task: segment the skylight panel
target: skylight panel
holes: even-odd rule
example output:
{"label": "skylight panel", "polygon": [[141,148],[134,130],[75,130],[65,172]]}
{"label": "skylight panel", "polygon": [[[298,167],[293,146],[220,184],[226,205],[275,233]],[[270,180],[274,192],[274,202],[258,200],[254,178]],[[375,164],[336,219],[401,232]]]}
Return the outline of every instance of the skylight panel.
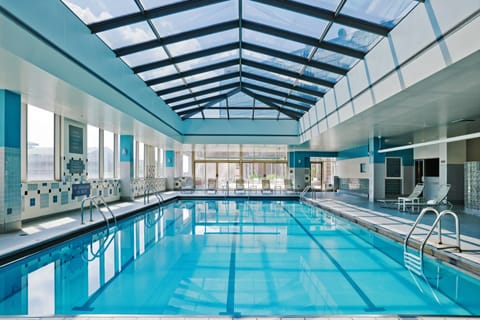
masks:
{"label": "skylight panel", "polygon": [[138,12],[139,10],[134,1],[103,0],[60,0],[78,16],[85,24],[89,24],[132,13]]}
{"label": "skylight panel", "polygon": [[313,60],[326,63],[343,68],[349,69],[361,59],[354,58],[346,55],[341,54],[331,51],[318,48],[313,56]]}
{"label": "skylight panel", "polygon": [[234,29],[221,32],[211,34],[193,39],[186,40],[167,45],[167,47],[171,54],[175,56],[204,49],[210,48],[229,43],[238,41],[238,30]]}
{"label": "skylight panel", "polygon": [[356,0],[354,1],[347,1],[341,11],[342,14],[373,22],[387,27],[392,28],[407,14],[418,4],[418,1],[406,0]]}
{"label": "skylight panel", "polygon": [[246,42],[263,46],[269,48],[271,48],[295,55],[303,57],[308,57],[309,52],[311,51],[312,47],[301,43],[266,34],[260,32],[254,31],[247,29],[243,29],[243,41]]}
{"label": "skylight panel", "polygon": [[239,119],[251,119],[252,117],[252,110],[241,110],[229,109],[229,116],[230,118]]}
{"label": "skylight panel", "polygon": [[382,37],[378,35],[360,30],[358,29],[334,23],[325,37],[325,41],[333,43],[344,46],[350,48],[359,50],[365,52],[369,51]]}
{"label": "skylight panel", "polygon": [[336,83],[342,76],[338,74],[326,71],[316,68],[310,67],[305,68],[305,69],[303,74],[311,76],[320,79]]}
{"label": "skylight panel", "polygon": [[163,95],[160,97],[164,100],[167,100],[172,98],[176,98],[182,96],[190,94],[190,91],[188,90],[182,90],[172,93]]}
{"label": "skylight panel", "polygon": [[266,55],[256,52],[248,50],[243,50],[243,58],[247,59],[268,65],[275,67],[282,68],[286,69],[291,71],[300,72],[304,65],[293,62],[274,57]]}
{"label": "skylight panel", "polygon": [[169,65],[169,66],[164,67],[151,70],[139,73],[138,75],[145,81],[165,76],[172,74],[176,74],[177,72],[174,66],[173,65]]}
{"label": "skylight panel", "polygon": [[175,80],[174,80],[158,84],[151,86],[151,88],[155,91],[163,90],[166,89],[179,86],[182,85],[184,85],[184,83],[181,79],[177,79]]}
{"label": "skylight panel", "polygon": [[113,29],[98,33],[96,34],[112,49],[114,49],[144,42],[155,39],[155,35],[148,24],[149,23],[143,22],[133,24]]}
{"label": "skylight panel", "polygon": [[[279,111],[273,109],[267,110],[259,109],[255,109],[254,112],[254,118],[257,119],[275,119],[278,117],[279,113]],[[286,118],[290,119],[289,117]]]}
{"label": "skylight panel", "polygon": [[181,71],[185,71],[201,67],[215,63],[217,63],[233,59],[239,59],[239,51],[237,48],[236,50],[232,50],[212,55],[205,56],[200,58],[190,60],[177,64],[177,66]]}
{"label": "skylight panel", "polygon": [[140,0],[145,10],[149,10],[150,9],[164,6],[179,2],[181,2],[184,0]]}
{"label": "skylight panel", "polygon": [[164,60],[168,58],[167,54],[162,47],[158,47],[151,49],[142,51],[127,55],[120,57],[131,67],[133,67],[146,64],[151,62]]}
{"label": "skylight panel", "polygon": [[238,5],[233,5],[231,1],[227,1],[211,5],[199,7],[193,10],[189,10],[166,16],[154,19],[151,20],[159,34],[163,37],[172,35],[204,27],[222,22],[238,19]]}
{"label": "skylight panel", "polygon": [[314,6],[331,11],[335,11],[338,6],[340,2],[340,0],[295,0],[298,2],[313,6]]}
{"label": "skylight panel", "polygon": [[256,22],[289,31],[314,37],[319,37],[327,25],[327,21],[309,16],[298,13],[293,11],[281,9],[276,7],[255,2],[248,0],[244,1],[244,18]]}
{"label": "skylight panel", "polygon": [[236,72],[238,71],[238,66],[233,66],[233,67],[218,69],[193,75],[191,76],[185,77],[185,79],[188,83],[206,79],[209,78],[222,75],[227,73]]}

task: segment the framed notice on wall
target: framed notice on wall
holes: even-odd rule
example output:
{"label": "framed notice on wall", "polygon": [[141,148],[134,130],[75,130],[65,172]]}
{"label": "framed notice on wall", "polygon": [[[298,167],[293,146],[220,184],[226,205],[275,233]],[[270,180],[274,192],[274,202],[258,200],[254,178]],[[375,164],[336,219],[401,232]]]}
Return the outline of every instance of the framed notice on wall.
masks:
{"label": "framed notice on wall", "polygon": [[69,144],[69,153],[79,154],[83,154],[83,129],[84,128],[71,125],[69,125],[69,134],[68,138]]}

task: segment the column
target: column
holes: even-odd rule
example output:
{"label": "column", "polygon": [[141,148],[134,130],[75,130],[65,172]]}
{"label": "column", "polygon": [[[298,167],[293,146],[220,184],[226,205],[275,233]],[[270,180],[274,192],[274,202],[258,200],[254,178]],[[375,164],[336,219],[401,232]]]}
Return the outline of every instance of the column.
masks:
{"label": "column", "polygon": [[21,99],[19,94],[6,90],[0,90],[0,233],[13,231],[21,229],[21,155],[20,151],[21,137]]}
{"label": "column", "polygon": [[385,155],[382,153],[378,153],[382,142],[382,138],[375,137],[371,137],[369,140],[369,163],[370,167],[369,174],[369,201],[373,202],[377,199],[385,199]]}
{"label": "column", "polygon": [[120,135],[120,172],[121,200],[128,201],[133,201],[134,199],[132,187],[134,176],[134,139],[133,135]]}

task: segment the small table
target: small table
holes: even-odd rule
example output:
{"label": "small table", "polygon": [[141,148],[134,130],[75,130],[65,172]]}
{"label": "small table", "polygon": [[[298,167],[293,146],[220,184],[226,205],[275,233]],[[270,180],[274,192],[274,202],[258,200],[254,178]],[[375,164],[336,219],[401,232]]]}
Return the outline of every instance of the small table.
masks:
{"label": "small table", "polygon": [[417,197],[398,197],[398,210],[401,211],[406,211],[406,206],[407,204],[411,204],[412,206],[419,203],[419,198]]}

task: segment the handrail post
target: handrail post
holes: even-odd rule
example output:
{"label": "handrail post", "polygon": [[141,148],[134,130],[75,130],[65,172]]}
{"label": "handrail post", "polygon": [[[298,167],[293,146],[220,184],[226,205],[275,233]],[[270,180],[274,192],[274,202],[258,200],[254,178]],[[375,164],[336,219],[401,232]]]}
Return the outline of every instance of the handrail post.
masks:
{"label": "handrail post", "polygon": [[92,204],[92,200],[94,200],[94,197],[90,197],[89,200],[90,204],[89,209],[90,218],[90,222],[93,222],[93,215]]}

